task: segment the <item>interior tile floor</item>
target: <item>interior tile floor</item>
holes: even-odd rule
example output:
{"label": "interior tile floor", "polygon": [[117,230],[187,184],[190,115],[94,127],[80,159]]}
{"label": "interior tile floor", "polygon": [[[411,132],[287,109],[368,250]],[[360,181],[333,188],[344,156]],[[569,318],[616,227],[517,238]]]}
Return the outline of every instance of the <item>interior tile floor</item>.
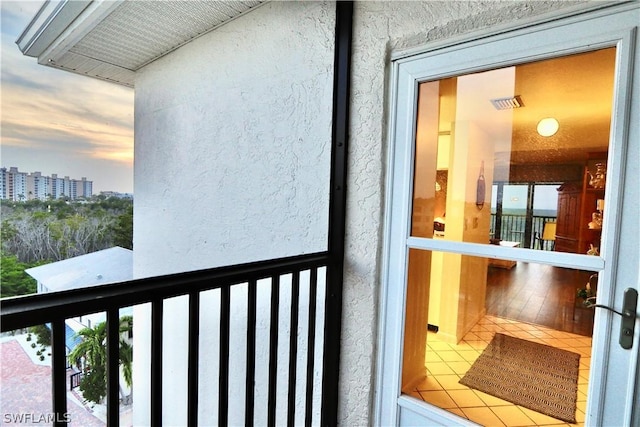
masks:
{"label": "interior tile floor", "polygon": [[[408,394],[484,426],[579,426],[584,426],[592,339],[581,335],[559,331],[545,327],[487,315],[476,324],[459,344],[448,344],[438,339],[438,334],[430,332],[427,338],[427,351],[426,362],[428,373],[427,378]],[[580,362],[577,399],[576,424],[568,424],[564,422],[467,387],[458,382],[492,339],[496,332],[572,351],[581,355]]]}

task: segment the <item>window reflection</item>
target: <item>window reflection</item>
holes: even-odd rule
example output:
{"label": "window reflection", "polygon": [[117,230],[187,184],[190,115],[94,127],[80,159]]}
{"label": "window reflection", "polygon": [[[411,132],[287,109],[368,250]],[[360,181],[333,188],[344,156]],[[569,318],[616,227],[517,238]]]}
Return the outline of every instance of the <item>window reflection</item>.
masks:
{"label": "window reflection", "polygon": [[[419,88],[412,227],[412,236],[468,242],[502,244],[508,246],[598,255],[604,211],[604,200],[615,61],[615,47],[592,52],[422,83]],[[544,122],[557,122],[556,132],[544,133]]]}

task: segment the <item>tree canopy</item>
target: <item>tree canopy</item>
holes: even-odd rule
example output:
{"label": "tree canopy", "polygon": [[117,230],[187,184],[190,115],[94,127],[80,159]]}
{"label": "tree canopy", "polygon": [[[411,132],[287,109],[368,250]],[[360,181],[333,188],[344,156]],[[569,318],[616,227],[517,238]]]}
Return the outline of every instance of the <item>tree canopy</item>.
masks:
{"label": "tree canopy", "polygon": [[2,254],[2,273],[0,287],[0,296],[5,297],[26,294],[36,292],[36,282],[24,273],[24,269],[50,262],[54,262],[116,246],[132,249],[133,223],[133,200],[113,197],[107,198],[99,196],[91,201],[77,202],[67,202],[63,200],[12,202],[3,201],[1,207],[2,222],[0,231]]}

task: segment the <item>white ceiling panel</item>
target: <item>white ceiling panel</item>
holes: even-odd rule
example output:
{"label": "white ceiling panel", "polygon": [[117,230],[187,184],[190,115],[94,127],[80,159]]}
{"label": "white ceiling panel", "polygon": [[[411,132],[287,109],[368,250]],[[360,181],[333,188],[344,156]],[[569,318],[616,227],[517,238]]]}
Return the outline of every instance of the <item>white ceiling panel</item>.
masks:
{"label": "white ceiling panel", "polygon": [[[62,30],[55,34],[50,31],[45,32],[45,23],[40,29],[40,34],[47,34],[47,40],[34,40],[30,43],[48,44],[68,47],[52,58],[39,58],[40,62],[53,67],[110,81],[133,87],[135,71],[179,47],[260,5],[264,1],[160,1],[124,0],[107,15],[97,19],[91,16],[90,7],[83,11],[77,11],[77,18],[68,27],[78,23],[96,21],[82,36],[66,43],[60,39],[65,37]],[[35,32],[34,26],[37,22],[35,17],[27,30]],[[73,2],[66,2],[65,7],[72,7]]]}

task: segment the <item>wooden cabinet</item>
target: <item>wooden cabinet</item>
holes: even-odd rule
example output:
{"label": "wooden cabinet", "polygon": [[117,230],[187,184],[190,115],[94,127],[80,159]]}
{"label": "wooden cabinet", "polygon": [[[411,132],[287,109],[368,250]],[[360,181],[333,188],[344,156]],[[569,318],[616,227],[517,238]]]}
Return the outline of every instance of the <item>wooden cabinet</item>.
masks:
{"label": "wooden cabinet", "polygon": [[558,201],[555,251],[578,253],[578,246],[580,222],[579,220],[580,214],[582,186],[582,182],[571,182],[562,184],[558,189]]}
{"label": "wooden cabinet", "polygon": [[586,254],[591,245],[600,248],[601,229],[589,229],[588,225],[592,218],[592,213],[596,211],[597,199],[604,199],[604,190],[591,188],[589,184],[590,177],[585,166],[583,181],[566,182],[558,188],[558,204],[555,249],[556,251]]}

